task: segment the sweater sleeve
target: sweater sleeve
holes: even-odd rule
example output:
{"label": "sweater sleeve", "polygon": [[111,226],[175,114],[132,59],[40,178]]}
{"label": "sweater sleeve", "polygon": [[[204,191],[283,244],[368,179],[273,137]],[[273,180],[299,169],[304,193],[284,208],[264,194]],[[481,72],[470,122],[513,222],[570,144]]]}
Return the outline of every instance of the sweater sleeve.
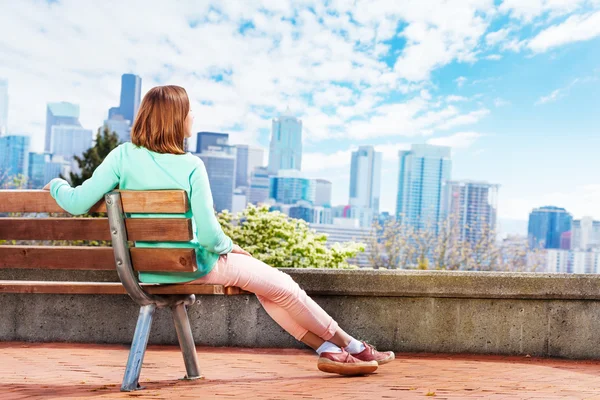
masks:
{"label": "sweater sleeve", "polygon": [[83,184],[74,188],[65,180],[58,178],[52,180],[50,186],[50,191],[52,196],[57,202],[59,206],[69,213],[75,215],[85,214],[94,205],[107,193],[113,189],[118,185],[120,177],[119,169],[120,169],[121,148],[119,146],[111,151],[100,165],[95,170],[90,178],[86,180]]}
{"label": "sweater sleeve", "polygon": [[190,182],[191,186],[190,199],[191,207],[196,227],[196,233],[199,244],[209,251],[218,254],[225,254],[230,253],[233,247],[233,242],[223,231],[221,226],[216,217],[213,203],[213,199],[207,173],[203,161],[198,159],[199,163],[190,176]]}

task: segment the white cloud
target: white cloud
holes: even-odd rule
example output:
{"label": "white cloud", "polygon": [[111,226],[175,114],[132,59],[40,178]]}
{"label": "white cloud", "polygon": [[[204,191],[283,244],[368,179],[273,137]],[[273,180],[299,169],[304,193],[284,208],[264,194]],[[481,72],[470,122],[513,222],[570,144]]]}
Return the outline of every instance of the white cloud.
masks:
{"label": "white cloud", "polygon": [[488,115],[490,111],[484,108],[466,114],[458,115],[445,121],[437,126],[437,129],[445,130],[460,126],[473,124],[477,122],[484,117]]}
{"label": "white cloud", "polygon": [[506,106],[511,104],[510,101],[505,100],[501,98],[495,98],[494,101],[494,106],[499,107]]}
{"label": "white cloud", "polygon": [[[259,0],[251,2],[184,1],[177,5],[139,0],[123,3],[112,0],[89,5],[73,0],[44,4],[32,0],[13,2],[0,16],[0,75],[9,79],[11,98],[9,128],[13,131],[32,133],[34,137],[34,151],[42,148],[46,102],[64,100],[81,104],[81,120],[84,126],[94,128],[102,124],[108,108],[118,104],[120,75],[127,72],[137,73],[143,80],[143,93],[156,84],[180,84],[188,90],[196,117],[196,130],[225,130],[241,140],[255,142],[260,140],[259,132],[269,130],[271,118],[288,105],[303,119],[307,140],[316,141],[341,135],[343,125],[354,138],[399,135],[411,136],[426,134],[449,119],[463,115],[459,109],[437,109],[425,78],[433,70],[455,60],[473,62],[475,49],[488,24],[485,13],[493,13],[493,0],[472,0],[440,5],[434,0],[411,5],[395,2],[358,0],[355,5],[339,1],[326,4],[309,0],[302,2]],[[392,68],[378,58],[391,50],[383,41],[393,38],[400,21],[405,25],[402,34],[410,43],[397,57],[399,62]],[[415,92],[421,95],[419,102],[410,99]],[[392,96],[395,103],[383,107]]]}
{"label": "white cloud", "polygon": [[483,136],[481,133],[475,132],[460,132],[449,136],[429,139],[427,142],[428,144],[444,146],[448,146],[454,148],[467,148],[471,146],[476,140]]}
{"label": "white cloud", "polygon": [[535,104],[538,105],[543,104],[557,100],[561,95],[562,90],[561,89],[557,89],[553,91],[548,95],[546,96],[541,96]]}
{"label": "white cloud", "polygon": [[503,28],[493,32],[488,33],[485,37],[486,42],[489,46],[493,46],[499,43],[500,42],[505,40],[510,32],[510,28]]}
{"label": "white cloud", "polygon": [[502,56],[498,54],[492,54],[485,57],[488,60],[498,61],[498,60],[502,59]]}
{"label": "white cloud", "polygon": [[600,210],[597,205],[600,204],[600,184],[589,184],[575,187],[571,191],[565,192],[556,192],[536,193],[532,196],[508,197],[504,198],[500,195],[498,211],[500,215],[505,218],[510,218],[526,220],[533,208],[550,205],[563,207],[576,218],[580,218],[584,216],[591,216],[596,219],[600,219]]}
{"label": "white cloud", "polygon": [[446,101],[449,102],[461,102],[466,101],[469,99],[463,96],[454,95],[450,95],[446,97]]}
{"label": "white cloud", "polygon": [[600,35],[600,11],[581,15],[572,15],[564,22],[547,28],[538,34],[528,42],[528,48],[537,53],[546,51],[553,48],[569,43],[588,40]]}
{"label": "white cloud", "polygon": [[466,77],[462,76],[460,76],[454,80],[459,88],[463,86],[466,83],[467,79]]}
{"label": "white cloud", "polygon": [[508,13],[513,17],[522,20],[526,22],[530,22],[536,18],[546,13],[552,18],[567,14],[577,9],[587,1],[585,0],[504,0],[499,7],[500,12]]}

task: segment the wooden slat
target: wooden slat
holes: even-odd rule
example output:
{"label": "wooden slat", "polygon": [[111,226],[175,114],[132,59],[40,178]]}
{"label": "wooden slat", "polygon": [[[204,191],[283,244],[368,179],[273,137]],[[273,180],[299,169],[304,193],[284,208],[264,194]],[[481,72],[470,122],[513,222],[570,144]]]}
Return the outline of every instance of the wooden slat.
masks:
{"label": "wooden slat", "polygon": [[[111,240],[109,229],[108,219],[104,218],[0,218],[0,240]],[[127,235],[129,240],[134,241],[190,241],[193,237],[191,219],[179,218],[168,218],[164,219],[152,218],[131,218],[126,220]]]}
{"label": "wooden slat", "polygon": [[[65,282],[17,281],[10,281],[2,280],[0,283],[0,293],[26,293],[49,294],[127,294],[121,283],[70,282]],[[183,284],[164,285],[146,284],[141,284],[145,291],[152,294],[191,294],[214,295],[226,295],[241,294],[242,291],[229,290],[221,285]]]}
{"label": "wooden slat", "polygon": [[[115,265],[112,247],[42,246],[0,246],[0,268],[91,270],[115,270]],[[138,271],[187,272],[197,271],[197,264],[194,249],[188,248],[131,248],[131,256],[134,269]]]}
{"label": "wooden slat", "polygon": [[[157,191],[120,191],[125,212],[130,213],[186,213],[189,209],[189,202],[186,192],[182,190],[159,190]],[[56,201],[52,198],[49,191],[37,190],[0,190],[0,213],[12,212],[43,213],[53,212],[54,213],[65,213],[65,211],[57,205]],[[106,208],[104,199],[100,199],[98,203],[91,208],[89,212],[106,212]]]}

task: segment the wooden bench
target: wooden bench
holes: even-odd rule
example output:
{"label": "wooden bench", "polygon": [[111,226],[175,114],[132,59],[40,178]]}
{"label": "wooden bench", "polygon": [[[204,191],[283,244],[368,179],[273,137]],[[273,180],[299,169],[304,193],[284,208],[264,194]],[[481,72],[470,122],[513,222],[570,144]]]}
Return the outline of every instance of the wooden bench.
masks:
{"label": "wooden bench", "polygon": [[[188,197],[184,191],[113,191],[91,209],[89,213],[107,213],[107,218],[40,217],[40,215],[0,218],[0,240],[18,241],[83,240],[98,240],[111,241],[112,247],[15,245],[0,245],[0,268],[91,270],[116,270],[121,282],[77,282],[0,280],[0,293],[89,294],[127,294],[141,307],[121,388],[122,392],[141,389],[138,382],[155,309],[168,306],[172,309],[177,336],[183,356],[186,370],[185,380],[201,378],[196,351],[186,308],[195,302],[195,294],[228,295],[242,293],[238,288],[227,288],[219,285],[181,284],[139,284],[134,271],[190,272],[197,271],[195,250],[187,248],[130,248],[127,241],[164,241],[183,242],[193,239],[191,218],[126,218],[125,213],[186,213],[189,208]],[[64,213],[47,191],[15,190],[0,190],[0,213]]]}

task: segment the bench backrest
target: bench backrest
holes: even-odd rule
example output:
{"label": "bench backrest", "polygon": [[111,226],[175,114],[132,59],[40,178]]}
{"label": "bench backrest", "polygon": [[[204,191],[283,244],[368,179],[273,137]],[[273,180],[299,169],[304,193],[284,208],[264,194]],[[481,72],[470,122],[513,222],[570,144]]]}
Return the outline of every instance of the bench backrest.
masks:
{"label": "bench backrest", "polygon": [[[0,240],[37,241],[111,240],[111,233],[108,218],[104,217],[93,218],[51,217],[31,213],[66,213],[56,203],[48,191],[34,190],[0,190],[0,213],[25,213],[25,216],[11,216],[0,218]],[[0,268],[38,268],[94,270],[115,270],[115,260],[112,247],[76,246],[55,246],[25,245],[0,245]],[[192,240],[193,236],[191,218],[132,218],[125,220],[127,241],[155,241],[180,242]],[[134,248],[130,249],[133,269],[140,271],[191,272],[198,270],[194,249],[176,248]],[[122,207],[125,213],[185,213],[190,209],[187,194],[179,189],[160,191],[120,191]],[[106,200],[102,199],[91,209],[89,213],[107,213]]]}

